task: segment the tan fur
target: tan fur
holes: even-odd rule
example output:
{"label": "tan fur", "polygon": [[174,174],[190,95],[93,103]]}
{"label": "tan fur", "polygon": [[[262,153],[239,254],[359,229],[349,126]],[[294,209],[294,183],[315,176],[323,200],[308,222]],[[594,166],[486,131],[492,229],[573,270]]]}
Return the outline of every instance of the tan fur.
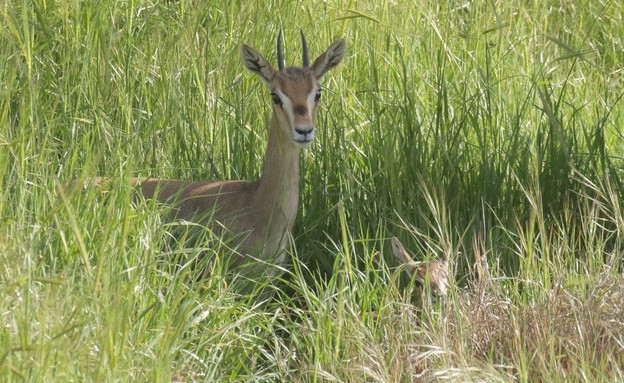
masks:
{"label": "tan fur", "polygon": [[417,263],[412,258],[407,252],[397,237],[392,237],[391,242],[391,246],[395,257],[401,264],[405,265],[406,270],[410,277],[415,279],[419,284],[424,285],[428,283],[431,288],[432,293],[438,296],[445,296],[449,287],[448,262],[444,256],[439,260],[435,260]]}
{"label": "tan fur", "polygon": [[[345,40],[337,40],[308,68],[287,68],[279,72],[258,52],[246,45],[241,46],[241,57],[244,65],[261,78],[271,93],[277,93],[282,96],[281,105],[274,105],[271,119],[268,126],[268,142],[261,177],[255,181],[223,181],[193,182],[178,180],[144,179],[130,178],[130,184],[137,187],[145,198],[154,198],[173,205],[175,218],[205,224],[233,239],[240,256],[234,265],[245,263],[250,260],[249,256],[271,263],[280,264],[285,258],[284,251],[297,214],[299,194],[299,159],[300,149],[308,146],[314,138],[319,101],[310,105],[309,101],[320,88],[319,81],[325,72],[333,67],[344,57]],[[95,179],[93,183],[101,183],[103,179]]]}

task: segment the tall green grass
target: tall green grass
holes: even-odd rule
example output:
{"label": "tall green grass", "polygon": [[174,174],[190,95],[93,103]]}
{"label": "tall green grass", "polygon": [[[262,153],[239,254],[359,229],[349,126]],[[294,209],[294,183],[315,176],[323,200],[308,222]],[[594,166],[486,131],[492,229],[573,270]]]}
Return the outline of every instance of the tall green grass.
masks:
{"label": "tall green grass", "polygon": [[[623,5],[618,1],[468,2],[272,2],[261,4],[231,1],[124,2],[6,1],[0,4],[0,312],[0,381],[98,381],[355,381],[406,382],[443,380],[474,381],[624,381],[623,184],[624,162]],[[293,234],[292,262],[279,280],[259,282],[252,292],[238,288],[244,277],[226,273],[220,262],[229,256],[227,245],[208,234],[191,249],[180,244],[179,226],[166,220],[165,207],[150,201],[136,202],[132,190],[119,181],[106,193],[65,188],[76,181],[102,174],[120,181],[133,175],[194,180],[256,178],[260,172],[266,138],[264,126],[272,109],[266,90],[239,62],[238,47],[247,42],[274,61],[275,36],[283,28],[287,63],[299,63],[298,28],[306,33],[312,57],[319,54],[338,36],[348,39],[347,57],[338,68],[327,75],[317,142],[302,156],[301,209]],[[445,301],[412,299],[409,283],[390,256],[388,238],[396,234],[418,260],[448,253],[457,285]],[[211,276],[198,281],[196,264],[209,258]]]}

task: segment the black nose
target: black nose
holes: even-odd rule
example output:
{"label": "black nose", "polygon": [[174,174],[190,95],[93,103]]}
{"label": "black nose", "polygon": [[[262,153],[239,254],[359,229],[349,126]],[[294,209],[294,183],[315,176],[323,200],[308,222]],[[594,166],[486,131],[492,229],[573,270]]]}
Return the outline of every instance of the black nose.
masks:
{"label": "black nose", "polygon": [[299,134],[304,135],[304,136],[310,133],[311,133],[312,129],[303,129],[295,128],[295,132]]}

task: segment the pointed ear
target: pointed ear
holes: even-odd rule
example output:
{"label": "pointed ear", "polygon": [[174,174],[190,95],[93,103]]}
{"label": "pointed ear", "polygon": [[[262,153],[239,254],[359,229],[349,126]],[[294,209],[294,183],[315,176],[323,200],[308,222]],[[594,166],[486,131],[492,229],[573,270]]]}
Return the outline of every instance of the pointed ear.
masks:
{"label": "pointed ear", "polygon": [[392,237],[391,241],[391,245],[393,253],[395,257],[399,262],[404,263],[408,263],[413,260],[412,259],[406,251],[400,241],[396,237]]}
{"label": "pointed ear", "polygon": [[343,59],[346,47],[346,43],[344,39],[340,39],[333,42],[325,52],[315,60],[311,67],[317,79],[321,79],[325,73],[337,65]]}
{"label": "pointed ear", "polygon": [[[393,253],[396,259],[402,264],[409,264],[413,261],[410,255],[406,251],[400,241],[396,237],[392,237],[391,241],[391,245]],[[406,270],[411,277],[413,271],[409,266]]]}
{"label": "pointed ear", "polygon": [[270,83],[273,79],[276,72],[277,72],[265,58],[259,53],[254,49],[243,43],[240,50],[241,58],[244,66],[252,72],[258,75],[266,84]]}

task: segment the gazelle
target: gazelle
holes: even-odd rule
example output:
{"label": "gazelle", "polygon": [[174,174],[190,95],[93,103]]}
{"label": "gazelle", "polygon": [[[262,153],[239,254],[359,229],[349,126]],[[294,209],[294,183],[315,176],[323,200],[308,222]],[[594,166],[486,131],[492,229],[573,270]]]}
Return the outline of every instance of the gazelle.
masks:
{"label": "gazelle", "polygon": [[443,254],[439,260],[435,260],[417,263],[412,258],[407,252],[397,237],[392,237],[391,242],[392,251],[396,259],[404,265],[410,278],[414,278],[416,282],[423,286],[428,283],[433,294],[440,297],[446,296],[446,293],[449,286],[448,266],[447,257]]}
{"label": "gazelle", "polygon": [[[260,178],[254,181],[229,180],[225,181],[192,182],[179,180],[145,179],[131,178],[130,183],[137,186],[146,199],[154,198],[174,205],[174,218],[208,225],[212,229],[218,229],[226,237],[230,237],[238,254],[232,265],[250,264],[252,259],[268,265],[281,265],[286,258],[285,249],[297,214],[299,199],[299,159],[301,149],[308,147],[316,137],[316,120],[321,98],[320,80],[328,71],[336,66],[344,57],[346,42],[342,39],[336,40],[309,66],[306,40],[301,32],[303,54],[301,67],[285,67],[281,44],[281,33],[277,41],[277,70],[261,54],[247,45],[242,45],[240,52],[242,61],[245,67],[260,77],[269,90],[273,105],[272,116],[268,125],[268,142]],[[272,268],[267,273],[275,275],[276,269]]]}

